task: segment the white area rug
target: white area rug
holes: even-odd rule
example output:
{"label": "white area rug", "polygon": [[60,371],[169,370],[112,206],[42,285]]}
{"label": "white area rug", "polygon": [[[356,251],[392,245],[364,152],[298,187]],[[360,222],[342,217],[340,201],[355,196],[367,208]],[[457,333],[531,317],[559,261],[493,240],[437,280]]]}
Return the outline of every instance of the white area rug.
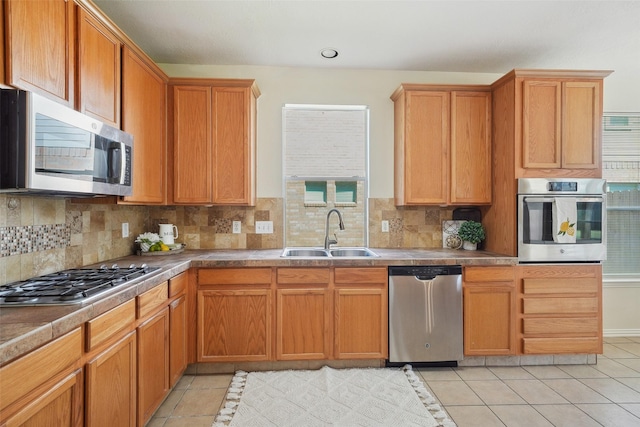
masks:
{"label": "white area rug", "polygon": [[225,406],[216,417],[213,427],[258,427],[383,426],[455,427],[455,423],[450,419],[409,366],[402,369],[387,368],[355,369],[333,369],[326,366],[318,370],[299,370],[256,372],[247,373],[242,371],[237,372],[228,391]]}

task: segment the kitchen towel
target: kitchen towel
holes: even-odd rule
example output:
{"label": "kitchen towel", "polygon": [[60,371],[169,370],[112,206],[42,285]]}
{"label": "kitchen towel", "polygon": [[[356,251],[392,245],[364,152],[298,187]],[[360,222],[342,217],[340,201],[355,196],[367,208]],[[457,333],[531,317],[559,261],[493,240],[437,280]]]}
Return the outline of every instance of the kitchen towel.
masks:
{"label": "kitchen towel", "polygon": [[552,213],[553,229],[554,231],[553,236],[554,242],[559,243],[576,243],[576,238],[575,229],[577,221],[577,199],[572,197],[556,197],[553,202]]}

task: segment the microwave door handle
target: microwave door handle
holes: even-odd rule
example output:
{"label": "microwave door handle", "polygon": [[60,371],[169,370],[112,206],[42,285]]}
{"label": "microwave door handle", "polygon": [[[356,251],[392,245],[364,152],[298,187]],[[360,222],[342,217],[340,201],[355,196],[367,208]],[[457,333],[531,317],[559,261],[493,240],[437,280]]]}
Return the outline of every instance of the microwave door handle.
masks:
{"label": "microwave door handle", "polygon": [[109,169],[109,174],[110,182],[115,183],[122,183],[123,178],[125,175],[126,159],[126,155],[125,144],[118,142],[111,142],[109,149],[108,163]]}
{"label": "microwave door handle", "polygon": [[[555,197],[525,197],[523,202],[534,203],[551,203],[555,201]],[[597,197],[576,197],[576,202],[594,202],[599,203],[603,202],[604,198],[599,196]],[[573,196],[563,196],[566,197],[575,197]],[[557,197],[563,197],[562,195]]]}

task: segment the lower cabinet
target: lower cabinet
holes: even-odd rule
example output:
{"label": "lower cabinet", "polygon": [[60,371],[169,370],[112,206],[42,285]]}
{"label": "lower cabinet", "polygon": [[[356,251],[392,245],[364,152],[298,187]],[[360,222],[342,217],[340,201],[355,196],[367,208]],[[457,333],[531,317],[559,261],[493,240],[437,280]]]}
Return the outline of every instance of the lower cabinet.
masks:
{"label": "lower cabinet", "polygon": [[330,284],[330,270],[326,268],[279,268],[277,272],[276,327],[276,360],[285,360],[329,359],[332,354],[331,348],[333,340],[331,328],[331,317],[332,313]]}
{"label": "lower cabinet", "polygon": [[170,327],[169,338],[169,345],[170,351],[169,360],[170,364],[169,369],[170,386],[173,387],[179,380],[187,366],[187,311],[186,296],[182,295],[177,299],[172,302],[169,306],[169,323]]}
{"label": "lower cabinet", "polygon": [[236,361],[265,361],[271,359],[272,323],[272,313],[271,268],[225,268],[221,269],[200,269],[198,273],[197,314],[197,362]]}
{"label": "lower cabinet", "polygon": [[169,330],[168,281],[136,297],[136,310],[139,324],[137,330],[137,365],[138,391],[137,395],[138,413],[138,425],[143,426],[149,419],[162,402],[169,391]]}
{"label": "lower cabinet", "polygon": [[86,394],[85,423],[86,427],[111,426],[125,426],[136,427],[136,331],[131,331],[99,354],[86,364]]}
{"label": "lower cabinet", "polygon": [[334,308],[335,314],[334,337],[335,343],[334,358],[339,359],[380,359],[388,357],[388,291],[387,286],[388,278],[387,267],[380,268],[336,268],[334,274]]}
{"label": "lower cabinet", "polygon": [[521,350],[523,354],[550,354],[603,353],[602,334],[602,265],[545,265],[543,266],[518,266],[518,274],[520,285],[520,291],[522,326],[519,332],[521,339]]}
{"label": "lower cabinet", "polygon": [[491,266],[479,267],[464,267],[463,272],[464,338],[464,356],[511,355],[516,354],[516,298],[515,271],[513,266]]}
{"label": "lower cabinet", "polygon": [[82,381],[83,377],[80,363],[82,352],[82,334],[79,328],[0,368],[0,426],[39,426],[50,425],[76,427],[83,426],[83,390]]}

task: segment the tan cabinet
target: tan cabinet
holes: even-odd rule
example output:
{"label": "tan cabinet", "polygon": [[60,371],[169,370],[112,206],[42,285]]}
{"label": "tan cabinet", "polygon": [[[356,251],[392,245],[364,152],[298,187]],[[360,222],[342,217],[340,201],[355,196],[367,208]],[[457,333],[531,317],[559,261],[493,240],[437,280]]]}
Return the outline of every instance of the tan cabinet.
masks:
{"label": "tan cabinet", "polygon": [[332,355],[332,348],[333,336],[331,329],[332,300],[329,288],[330,278],[330,270],[326,268],[278,268],[277,272],[276,331],[276,360],[329,359]]}
{"label": "tan cabinet", "polygon": [[464,267],[463,272],[464,335],[464,356],[516,355],[516,301],[515,268],[511,266],[491,266],[479,267]]}
{"label": "tan cabinet", "polygon": [[255,205],[255,169],[256,101],[260,94],[253,80],[171,79],[170,85],[173,150],[173,204],[206,204]]}
{"label": "tan cabinet", "polygon": [[388,294],[387,283],[388,279],[387,268],[335,268],[334,277],[335,286],[334,295],[335,324],[334,329],[334,355],[336,359],[385,359],[388,354]]}
{"label": "tan cabinet", "polygon": [[171,301],[169,305],[169,322],[170,326],[169,339],[169,347],[170,351],[169,358],[170,365],[169,370],[170,386],[173,387],[177,382],[187,367],[188,359],[188,337],[189,333],[188,326],[188,311],[186,289],[187,291],[188,273],[184,272],[172,278],[169,282],[169,297]]}
{"label": "tan cabinet", "polygon": [[168,282],[164,283],[136,297],[136,308],[139,325],[137,329],[137,370],[138,384],[137,403],[138,409],[137,413],[138,425],[144,425],[151,417],[169,392],[169,309],[167,305],[168,299]]}
{"label": "tan cabinet", "polygon": [[86,427],[112,426],[116,425],[136,427],[136,335],[135,331],[131,331],[101,352],[86,364]]}
{"label": "tan cabinet", "polygon": [[79,328],[0,368],[0,424],[9,426],[32,425],[48,425],[52,419],[56,419],[56,425],[78,427],[83,425],[82,402],[82,372],[79,365],[82,354],[82,334]]}
{"label": "tan cabinet", "polygon": [[130,300],[87,322],[86,327],[86,338],[85,349],[88,353],[89,359],[85,366],[86,378],[86,414],[85,418],[87,427],[118,425],[135,427],[136,423],[136,394],[137,390],[136,347],[136,334],[133,330],[135,322],[135,300]]}
{"label": "tan cabinet", "polygon": [[78,12],[78,51],[77,55],[78,73],[78,99],[77,106],[78,110],[100,120],[120,128],[121,108],[120,102],[121,88],[121,41],[106,25],[80,6]]}
{"label": "tan cabinet", "polygon": [[157,204],[165,204],[167,200],[167,126],[166,122],[167,78],[161,70],[127,46],[124,46],[122,56],[122,130],[133,135],[134,140],[133,173],[134,178],[131,196],[124,197],[124,203]]}
{"label": "tan cabinet", "polygon": [[450,205],[491,204],[491,95],[489,87],[477,86],[445,86],[404,84],[390,97],[394,102],[395,178],[395,205]]}
{"label": "tan cabinet", "polygon": [[9,0],[3,2],[5,17],[6,42],[5,46],[6,70],[6,84],[26,90],[34,91],[71,107],[74,107],[75,43],[75,6],[73,1],[62,0],[38,1]]}
{"label": "tan cabinet", "polygon": [[272,331],[272,292],[270,288],[272,272],[270,268],[225,268],[221,269],[199,269],[198,274],[197,313],[197,362],[234,361],[263,361],[271,359]]}
{"label": "tan cabinet", "polygon": [[602,275],[600,265],[562,265],[528,266],[522,265],[517,267],[520,286],[521,311],[519,315],[522,319],[522,327],[518,334],[521,338],[522,354],[602,353]]}
{"label": "tan cabinet", "polygon": [[600,170],[601,150],[600,140],[602,111],[602,81],[589,80],[585,81],[575,81],[563,79],[541,80],[526,77],[522,82],[522,156],[524,169],[585,169]]}

